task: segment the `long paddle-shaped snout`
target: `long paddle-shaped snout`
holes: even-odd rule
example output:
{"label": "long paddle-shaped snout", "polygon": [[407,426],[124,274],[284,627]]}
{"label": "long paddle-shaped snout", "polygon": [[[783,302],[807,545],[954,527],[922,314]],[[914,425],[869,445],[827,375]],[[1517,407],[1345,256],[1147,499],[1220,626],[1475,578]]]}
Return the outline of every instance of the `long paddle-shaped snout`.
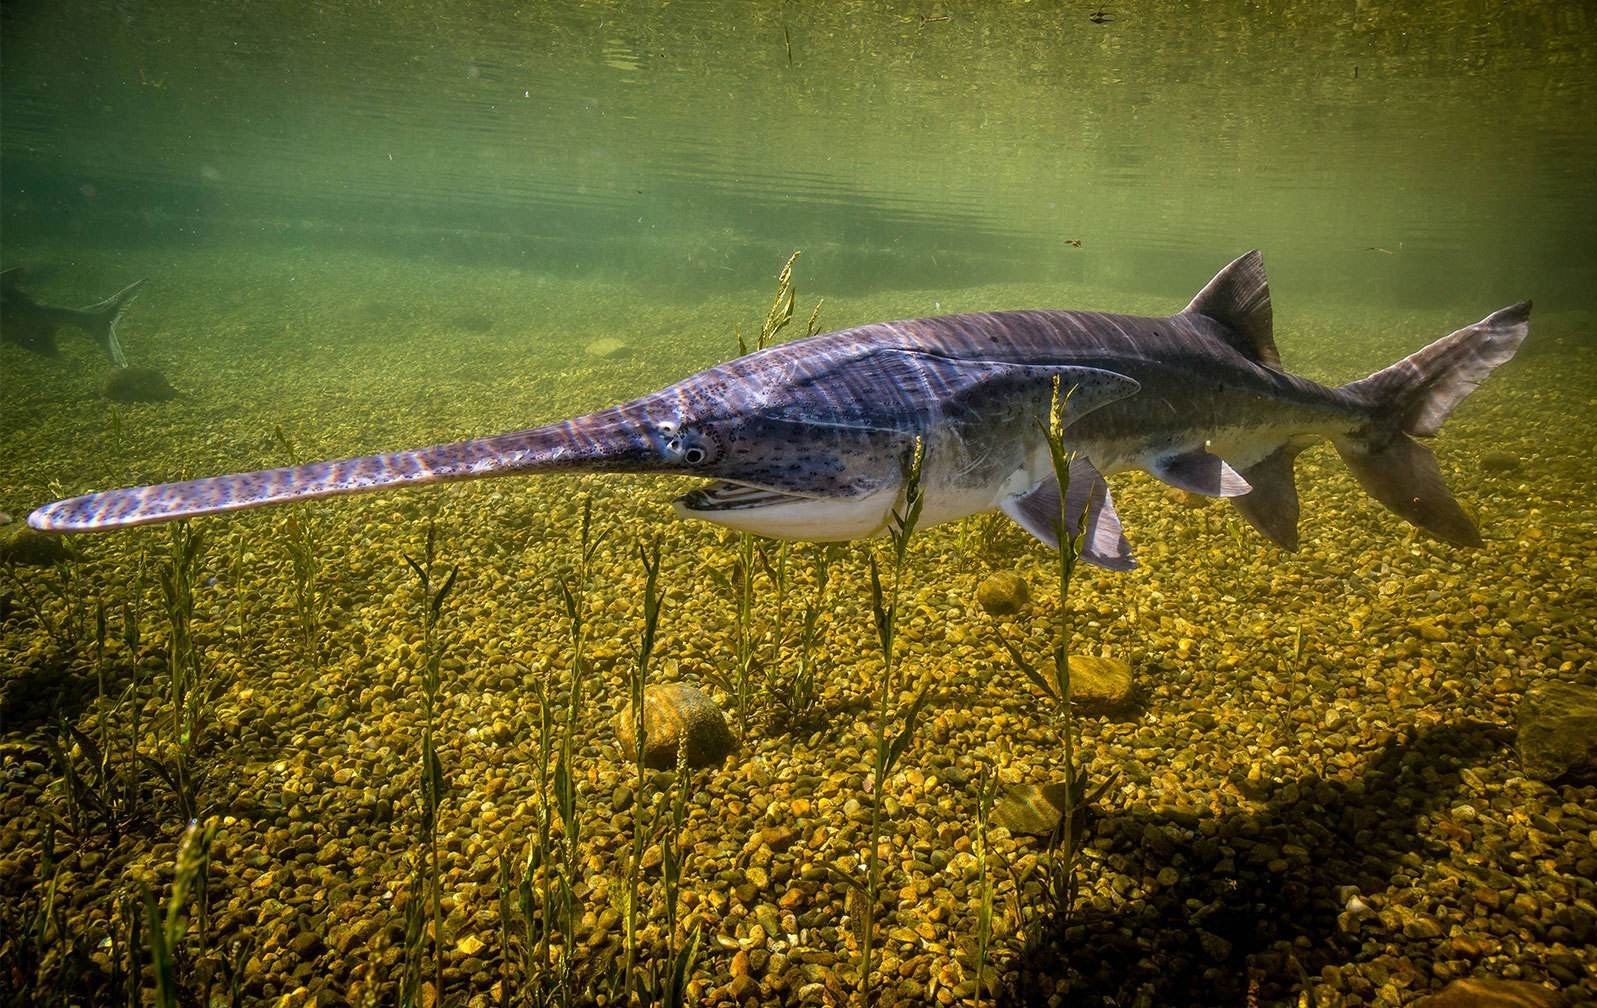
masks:
{"label": "long paddle-shaped snout", "polygon": [[28,525],[40,531],[71,532],[108,530],[290,502],[414,485],[528,473],[645,471],[673,468],[660,443],[659,428],[635,403],[529,430],[425,448],[88,494],[47,504],[28,515]]}

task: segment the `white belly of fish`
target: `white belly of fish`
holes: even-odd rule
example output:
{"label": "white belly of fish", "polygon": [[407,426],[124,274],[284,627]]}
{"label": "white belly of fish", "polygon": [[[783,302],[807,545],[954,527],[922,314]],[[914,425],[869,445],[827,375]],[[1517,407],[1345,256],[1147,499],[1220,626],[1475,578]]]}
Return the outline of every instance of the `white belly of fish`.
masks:
{"label": "white belly of fish", "polygon": [[754,507],[708,511],[693,510],[679,500],[673,506],[680,517],[702,520],[769,538],[817,542],[840,542],[870,537],[882,531],[888,522],[891,510],[900,500],[897,488],[854,499],[781,497],[772,503]]}

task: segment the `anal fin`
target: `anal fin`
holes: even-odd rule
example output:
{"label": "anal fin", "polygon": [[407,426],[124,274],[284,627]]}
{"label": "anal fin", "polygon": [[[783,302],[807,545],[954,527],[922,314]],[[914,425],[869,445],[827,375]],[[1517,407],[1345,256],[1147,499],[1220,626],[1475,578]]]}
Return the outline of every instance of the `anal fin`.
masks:
{"label": "anal fin", "polygon": [[[1068,531],[1072,535],[1076,534],[1078,518],[1086,510],[1086,529],[1083,537],[1081,559],[1108,570],[1121,571],[1133,569],[1136,563],[1116,512],[1108,484],[1087,459],[1079,455],[1072,460],[1065,510]],[[1056,550],[1060,547],[1056,526],[1060,513],[1060,489],[1057,480],[1051,476],[1029,492],[1007,499],[999,505],[1005,513],[1047,546]]]}
{"label": "anal fin", "polygon": [[1245,478],[1252,486],[1251,492],[1229,498],[1232,505],[1264,536],[1281,548],[1294,552],[1299,548],[1298,526],[1300,507],[1294,479],[1294,460],[1304,446],[1289,441],[1245,471]]}

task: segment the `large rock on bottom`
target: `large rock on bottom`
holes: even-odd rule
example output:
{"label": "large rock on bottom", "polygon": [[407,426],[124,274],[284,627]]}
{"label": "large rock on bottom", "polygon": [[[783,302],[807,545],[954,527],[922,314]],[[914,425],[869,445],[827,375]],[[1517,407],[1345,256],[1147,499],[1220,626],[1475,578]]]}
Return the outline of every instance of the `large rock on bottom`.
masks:
{"label": "large rock on bottom", "polygon": [[1525,695],[1518,708],[1517,748],[1522,768],[1527,775],[1547,782],[1563,777],[1597,778],[1597,688],[1562,682],[1550,682],[1531,688]]}
{"label": "large rock on bottom", "polygon": [[1534,983],[1485,977],[1456,979],[1439,992],[1420,999],[1414,1003],[1414,1008],[1563,1008],[1568,1002],[1563,995]]}
{"label": "large rock on bottom", "polygon": [[1026,581],[1015,572],[1001,571],[991,575],[980,582],[976,590],[977,603],[992,616],[1007,616],[1020,612],[1029,600],[1029,590]]}
{"label": "large rock on bottom", "polygon": [[38,532],[24,525],[20,525],[8,535],[0,536],[0,566],[11,566],[47,567],[72,559],[73,554],[63,537]]}
{"label": "large rock on bottom", "polygon": [[[1069,660],[1072,706],[1088,713],[1104,713],[1116,711],[1126,706],[1133,697],[1134,686],[1131,665],[1118,659],[1086,655],[1070,655]],[[1049,662],[1048,671],[1051,675],[1053,662]]]}
{"label": "large rock on bottom", "polygon": [[133,403],[162,402],[175,398],[179,393],[170,384],[162,372],[152,368],[135,366],[114,369],[107,378],[103,390],[106,398],[116,402]]}
{"label": "large rock on bottom", "polygon": [[[643,698],[645,744],[644,763],[654,769],[671,769],[677,765],[679,747],[686,746],[685,758],[689,767],[718,766],[736,747],[736,742],[723,712],[706,693],[688,684],[669,683],[646,686]],[[628,760],[637,758],[633,711],[630,701],[617,717],[615,724],[618,740]]]}

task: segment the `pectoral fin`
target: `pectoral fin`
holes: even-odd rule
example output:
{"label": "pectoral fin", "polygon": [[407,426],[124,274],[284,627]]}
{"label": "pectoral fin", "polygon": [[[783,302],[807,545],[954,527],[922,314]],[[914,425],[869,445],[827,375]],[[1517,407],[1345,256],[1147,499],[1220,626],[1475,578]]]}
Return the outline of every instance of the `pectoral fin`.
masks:
{"label": "pectoral fin", "polygon": [[1236,497],[1249,493],[1252,488],[1249,482],[1222,459],[1200,446],[1187,451],[1163,455],[1152,460],[1147,467],[1149,472],[1164,483],[1185,491],[1211,497]]}
{"label": "pectoral fin", "polygon": [[[1069,534],[1075,535],[1079,518],[1086,510],[1086,527],[1082,545],[1081,559],[1108,570],[1121,571],[1132,569],[1136,566],[1129,543],[1124,535],[1107,483],[1086,458],[1079,456],[1072,460],[1065,512]],[[1056,527],[1060,514],[1060,489],[1057,480],[1051,476],[1028,493],[1009,498],[1000,504],[1001,510],[1050,548],[1059,549]]]}

